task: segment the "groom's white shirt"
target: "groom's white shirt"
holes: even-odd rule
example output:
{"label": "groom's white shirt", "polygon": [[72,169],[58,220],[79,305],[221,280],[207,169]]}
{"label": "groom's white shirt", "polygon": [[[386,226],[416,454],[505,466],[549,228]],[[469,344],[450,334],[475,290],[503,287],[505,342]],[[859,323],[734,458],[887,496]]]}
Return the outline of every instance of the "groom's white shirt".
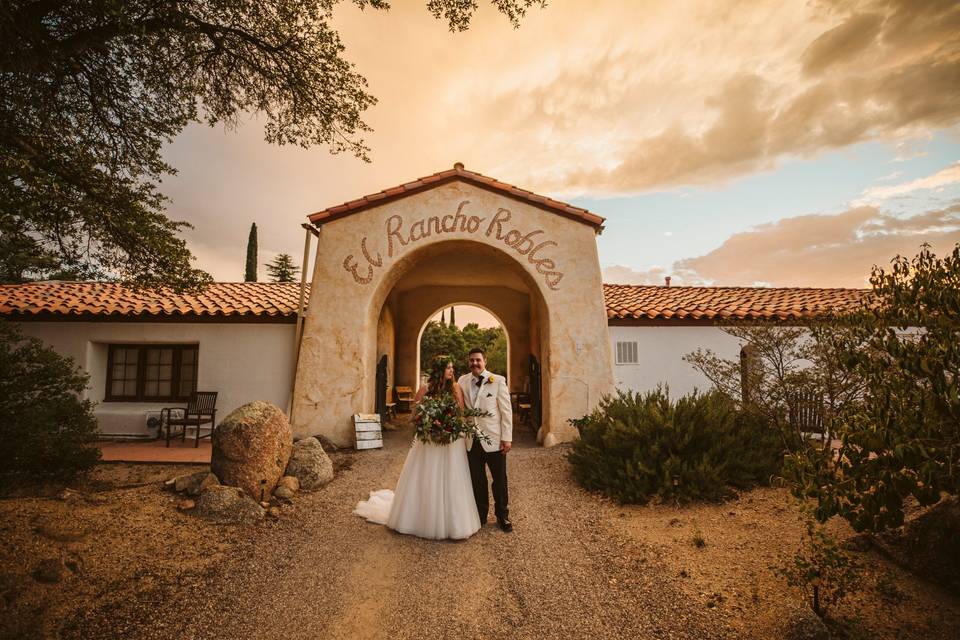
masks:
{"label": "groom's white shirt", "polygon": [[[490,443],[480,442],[486,452],[499,451],[501,441],[512,442],[512,408],[505,378],[485,370],[481,374],[484,383],[478,388],[475,383],[476,377],[471,373],[461,376],[458,381],[468,407],[486,410],[491,416],[473,418],[480,430],[490,438]],[[467,451],[472,450],[473,438],[469,436],[466,440]]]}

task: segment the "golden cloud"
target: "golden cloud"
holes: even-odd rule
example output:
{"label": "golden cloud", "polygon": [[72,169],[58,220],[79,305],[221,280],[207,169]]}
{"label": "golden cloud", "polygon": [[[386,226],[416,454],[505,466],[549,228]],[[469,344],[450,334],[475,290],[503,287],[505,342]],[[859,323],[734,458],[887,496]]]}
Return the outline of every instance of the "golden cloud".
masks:
{"label": "golden cloud", "polygon": [[870,206],[857,207],[835,215],[806,215],[784,219],[733,235],[718,248],[703,256],[678,261],[673,268],[688,283],[706,283],[720,285],[748,285],[761,282],[776,286],[798,286],[867,287],[872,265],[886,267],[895,255],[914,256],[922,243],[929,243],[935,253],[947,253],[960,241],[960,201],[945,208],[907,217],[891,215]]}

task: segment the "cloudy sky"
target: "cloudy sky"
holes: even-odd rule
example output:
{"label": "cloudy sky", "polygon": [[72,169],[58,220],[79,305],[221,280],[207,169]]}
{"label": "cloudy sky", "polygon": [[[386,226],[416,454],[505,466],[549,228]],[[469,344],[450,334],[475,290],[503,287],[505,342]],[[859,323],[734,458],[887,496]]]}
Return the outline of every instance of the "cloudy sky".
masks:
{"label": "cloudy sky", "polygon": [[363,11],[342,3],[334,16],[351,60],[380,102],[366,114],[373,162],[366,164],[350,156],[267,145],[255,118],[233,131],[198,126],[190,128],[167,149],[167,158],[180,172],[163,184],[172,199],[171,216],[195,224],[188,236],[199,265],[220,281],[242,280],[246,239],[251,221],[259,225],[261,263],[282,252],[301,257],[305,214],[465,162],[467,168],[587,208],[608,219],[598,243],[606,282],[661,283],[666,274],[677,284],[864,287],[872,264],[886,265],[895,254],[914,254],[924,241],[943,253],[960,241],[960,9],[955,1],[849,2],[603,1],[553,0],[546,9],[531,11],[517,31],[484,0],[469,32],[453,34],[426,12],[424,0],[396,0],[390,12]]}

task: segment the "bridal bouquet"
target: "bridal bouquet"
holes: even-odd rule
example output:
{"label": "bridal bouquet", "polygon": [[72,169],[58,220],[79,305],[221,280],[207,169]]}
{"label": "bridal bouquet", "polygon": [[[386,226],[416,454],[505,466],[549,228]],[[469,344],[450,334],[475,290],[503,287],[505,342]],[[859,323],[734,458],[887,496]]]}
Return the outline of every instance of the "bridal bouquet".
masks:
{"label": "bridal bouquet", "polygon": [[414,419],[416,438],[425,443],[442,444],[448,444],[468,435],[486,442],[490,442],[489,437],[472,424],[466,418],[490,416],[485,410],[466,408],[461,410],[453,396],[449,392],[434,398],[424,398],[418,406]]}

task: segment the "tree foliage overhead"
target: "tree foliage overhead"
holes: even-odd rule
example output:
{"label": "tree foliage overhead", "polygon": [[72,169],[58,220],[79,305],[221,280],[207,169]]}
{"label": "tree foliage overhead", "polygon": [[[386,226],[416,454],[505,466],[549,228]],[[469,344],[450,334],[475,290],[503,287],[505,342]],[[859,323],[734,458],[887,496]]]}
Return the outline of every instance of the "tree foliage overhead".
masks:
{"label": "tree foliage overhead", "polygon": [[[117,278],[143,287],[169,283],[177,288],[196,288],[210,277],[191,266],[189,249],[178,233],[191,225],[167,218],[159,181],[175,170],[162,159],[162,148],[191,122],[236,126],[245,113],[263,116],[267,142],[304,146],[320,145],[366,159],[369,150],[360,136],[369,129],[360,115],[375,102],[364,79],[343,56],[344,47],[330,20],[337,0],[72,0],[11,0],[0,5],[0,256],[4,262],[0,274],[8,282],[40,277],[57,268],[75,271],[86,277]],[[472,0],[429,0],[427,10],[447,21],[450,30],[466,30],[478,4]],[[536,0],[492,0],[514,24]],[[350,0],[360,8],[388,9],[385,0]]]}
{"label": "tree foliage overhead", "polygon": [[836,425],[841,444],[839,451],[808,449],[792,455],[788,468],[796,496],[816,500],[816,516],[821,520],[840,514],[858,530],[877,530],[903,524],[905,498],[912,496],[923,506],[937,502],[943,493],[960,494],[960,244],[949,255],[940,259],[926,246],[911,260],[897,256],[888,271],[875,267],[871,276],[872,294],[861,309],[842,320],[848,330],[827,335],[841,365],[863,381],[863,402],[852,404],[837,416]]}

